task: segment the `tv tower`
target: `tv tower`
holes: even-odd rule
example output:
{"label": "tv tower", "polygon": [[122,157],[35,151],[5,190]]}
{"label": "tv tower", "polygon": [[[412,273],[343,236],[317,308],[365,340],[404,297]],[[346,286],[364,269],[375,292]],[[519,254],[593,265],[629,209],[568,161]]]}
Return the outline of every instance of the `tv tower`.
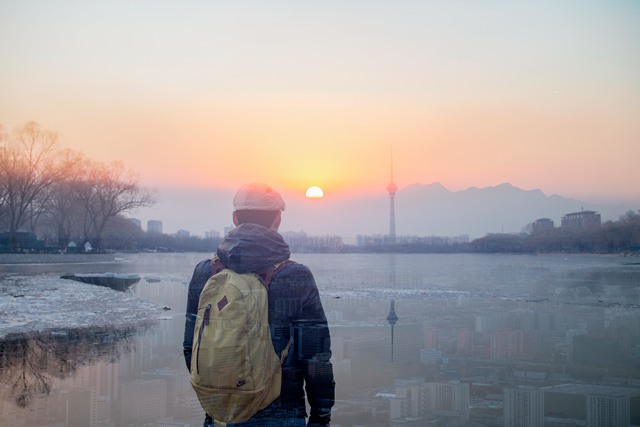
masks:
{"label": "tv tower", "polygon": [[390,302],[390,310],[388,315],[387,320],[391,327],[391,362],[394,362],[394,327],[398,320],[399,319],[395,311],[395,301],[392,299]]}
{"label": "tv tower", "polygon": [[389,236],[391,244],[395,244],[396,240],[395,217],[395,206],[394,202],[395,194],[398,188],[393,179],[393,158],[391,154],[391,178],[389,183],[386,188],[389,194],[390,202],[390,217]]}

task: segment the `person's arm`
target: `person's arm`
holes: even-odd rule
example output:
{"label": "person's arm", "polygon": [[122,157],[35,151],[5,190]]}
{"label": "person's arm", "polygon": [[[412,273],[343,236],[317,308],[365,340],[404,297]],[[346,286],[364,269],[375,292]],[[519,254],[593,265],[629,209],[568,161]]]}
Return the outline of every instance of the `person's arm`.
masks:
{"label": "person's arm", "polygon": [[304,285],[305,289],[301,311],[301,318],[298,322],[301,348],[301,355],[304,365],[303,373],[307,398],[310,407],[309,426],[328,426],[331,419],[331,409],[334,405],[335,399],[335,385],[331,360],[331,342],[329,329],[316,284],[313,276],[309,270],[309,276]]}
{"label": "person's arm", "polygon": [[189,284],[185,317],[185,326],[183,344],[183,352],[187,368],[190,372],[191,359],[195,322],[197,314],[200,293],[208,279],[212,274],[211,260],[206,260],[201,262],[195,267],[194,272]]}

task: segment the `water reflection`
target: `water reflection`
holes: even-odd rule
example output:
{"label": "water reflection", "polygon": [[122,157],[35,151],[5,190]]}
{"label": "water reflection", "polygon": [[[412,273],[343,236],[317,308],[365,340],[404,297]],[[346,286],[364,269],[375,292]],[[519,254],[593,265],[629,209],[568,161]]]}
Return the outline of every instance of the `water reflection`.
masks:
{"label": "water reflection", "polygon": [[0,344],[0,380],[8,392],[5,396],[21,408],[29,406],[36,397],[47,395],[52,391],[55,381],[75,375],[80,367],[94,364],[98,362],[117,363],[121,356],[131,351],[135,345],[137,336],[147,327],[140,326],[116,329],[100,327],[49,331],[44,333],[14,334],[7,336]]}
{"label": "water reflection", "polygon": [[[309,266],[315,274],[331,330],[337,401],[331,425],[346,427],[355,425],[373,427],[443,425],[447,423],[492,426],[525,424],[517,421],[530,407],[531,425],[554,421],[555,425],[588,425],[588,414],[600,414],[597,408],[609,407],[614,415],[625,419],[618,425],[640,424],[640,265],[616,257],[572,256],[295,254],[292,258]],[[135,273],[144,278],[133,291],[136,296],[171,308],[158,326],[127,336],[115,350],[88,333],[83,348],[78,338],[42,336],[34,337],[48,344],[40,349],[24,342],[2,346],[1,394],[12,401],[0,411],[0,425],[120,426],[201,425],[202,411],[191,389],[181,350],[187,284],[194,266],[206,254],[134,254],[123,265],[85,266],[85,270]],[[18,407],[20,373],[26,370],[20,363],[29,364],[27,410]],[[61,354],[57,361],[43,362],[43,353]],[[388,318],[392,305],[398,319],[391,325]],[[75,371],[69,367],[68,359],[75,360]],[[22,353],[33,353],[26,359],[20,357]],[[49,380],[38,383],[40,374]]]}
{"label": "water reflection", "polygon": [[50,394],[54,381],[64,379],[77,373],[78,368],[102,361],[109,363],[117,363],[121,355],[130,351],[135,345],[135,340],[144,328],[144,326],[118,329],[103,328],[72,329],[29,334],[12,334],[2,340],[0,350],[0,377],[3,383],[9,390],[7,397],[20,407],[27,407],[37,396]]}

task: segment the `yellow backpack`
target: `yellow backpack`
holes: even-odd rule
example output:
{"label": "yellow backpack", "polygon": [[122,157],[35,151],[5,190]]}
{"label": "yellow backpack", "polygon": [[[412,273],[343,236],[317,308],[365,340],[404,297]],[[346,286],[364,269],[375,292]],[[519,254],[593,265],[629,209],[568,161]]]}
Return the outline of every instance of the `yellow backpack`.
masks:
{"label": "yellow backpack", "polygon": [[284,261],[260,275],[253,273],[240,274],[226,268],[210,277],[201,292],[194,333],[194,342],[191,363],[191,383],[203,408],[217,423],[233,423],[246,421],[277,398],[281,390],[282,364],[288,353],[293,336],[280,356],[274,351],[268,321],[268,288],[271,278],[285,265],[294,261]]}

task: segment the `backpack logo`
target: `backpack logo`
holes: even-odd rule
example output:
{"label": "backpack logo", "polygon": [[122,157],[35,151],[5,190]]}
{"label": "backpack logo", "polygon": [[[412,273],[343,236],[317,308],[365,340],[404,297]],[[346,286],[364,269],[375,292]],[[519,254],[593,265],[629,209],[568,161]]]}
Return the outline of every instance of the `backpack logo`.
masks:
{"label": "backpack logo", "polygon": [[244,386],[247,382],[246,380],[239,380],[237,384],[236,383],[236,387],[240,387]]}
{"label": "backpack logo", "polygon": [[226,294],[217,304],[218,311],[220,311],[228,304],[228,300]]}

